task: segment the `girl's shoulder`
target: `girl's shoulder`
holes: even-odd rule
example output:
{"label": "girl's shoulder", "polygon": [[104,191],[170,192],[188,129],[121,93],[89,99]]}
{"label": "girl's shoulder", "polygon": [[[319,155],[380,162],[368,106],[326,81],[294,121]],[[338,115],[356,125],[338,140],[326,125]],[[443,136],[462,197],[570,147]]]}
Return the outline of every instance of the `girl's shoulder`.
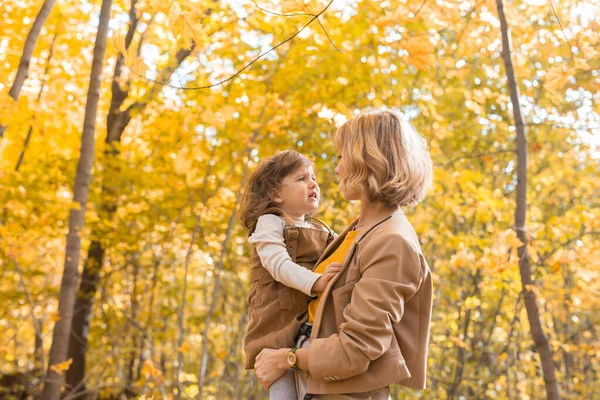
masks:
{"label": "girl's shoulder", "polygon": [[268,230],[273,230],[282,231],[285,226],[285,222],[284,218],[274,214],[263,214],[258,218],[255,230],[254,232],[260,232]]}

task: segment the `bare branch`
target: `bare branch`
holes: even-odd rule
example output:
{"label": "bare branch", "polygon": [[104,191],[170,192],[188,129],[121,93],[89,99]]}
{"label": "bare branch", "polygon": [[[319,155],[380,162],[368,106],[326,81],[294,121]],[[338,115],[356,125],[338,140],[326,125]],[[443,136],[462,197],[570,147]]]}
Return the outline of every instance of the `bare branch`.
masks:
{"label": "bare branch", "polygon": [[279,13],[265,9],[260,6],[254,2],[251,3],[258,9],[264,12],[272,15],[288,17],[299,16],[315,16],[315,14],[302,12],[286,14]]}
{"label": "bare branch", "polygon": [[501,150],[493,152],[477,153],[458,157],[444,163],[440,165],[446,168],[446,166],[454,164],[455,162],[460,160],[474,158],[478,158],[488,156],[505,153],[513,153],[516,151],[513,149],[504,149],[506,150]]}
{"label": "bare branch", "polygon": [[567,43],[569,45],[569,49],[572,55],[575,56],[572,49],[572,46],[567,37],[563,26],[555,8],[552,0],[549,0],[550,5],[553,12],[555,16]]}
{"label": "bare branch", "polygon": [[331,0],[323,10],[316,15],[307,23],[293,35],[287,39],[281,42],[267,51],[263,52],[242,68],[229,77],[214,84],[195,87],[186,87],[173,85],[168,82],[163,82],[155,80],[149,79],[132,70],[131,72],[146,81],[176,89],[189,91],[207,89],[221,85],[233,79],[250,67],[256,62],[267,54],[275,50],[296,37],[313,22],[328,9],[333,2],[333,0]]}
{"label": "bare branch", "polygon": [[335,44],[330,36],[323,25],[319,19],[317,19],[317,21],[320,26],[327,37],[329,41],[332,45],[339,53],[343,53]]}
{"label": "bare branch", "polygon": [[417,16],[420,12],[424,6],[426,4],[427,0],[424,0],[420,6],[419,8],[411,19],[413,19],[417,17]]}

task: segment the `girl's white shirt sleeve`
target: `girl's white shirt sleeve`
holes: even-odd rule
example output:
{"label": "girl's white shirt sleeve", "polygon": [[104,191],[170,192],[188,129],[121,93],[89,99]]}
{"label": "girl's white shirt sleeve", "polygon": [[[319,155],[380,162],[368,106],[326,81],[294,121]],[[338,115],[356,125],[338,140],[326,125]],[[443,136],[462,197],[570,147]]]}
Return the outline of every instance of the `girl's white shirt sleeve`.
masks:
{"label": "girl's white shirt sleeve", "polygon": [[281,217],[271,214],[266,214],[259,217],[257,223],[255,230],[251,235],[249,239],[249,243],[256,246],[257,252],[262,264],[269,272],[275,280],[287,286],[300,291],[310,296],[316,295],[311,290],[314,284],[321,274],[315,273],[293,262],[286,248],[284,237],[285,222]]}

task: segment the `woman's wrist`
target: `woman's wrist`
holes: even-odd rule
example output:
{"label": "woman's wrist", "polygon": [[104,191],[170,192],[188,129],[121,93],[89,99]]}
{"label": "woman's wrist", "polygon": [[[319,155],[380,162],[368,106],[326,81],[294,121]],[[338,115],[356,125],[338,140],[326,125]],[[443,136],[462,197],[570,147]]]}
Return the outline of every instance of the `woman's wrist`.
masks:
{"label": "woman's wrist", "polygon": [[280,369],[290,369],[290,367],[287,360],[288,359],[288,355],[291,348],[282,348],[280,349],[279,350],[279,355],[277,364]]}

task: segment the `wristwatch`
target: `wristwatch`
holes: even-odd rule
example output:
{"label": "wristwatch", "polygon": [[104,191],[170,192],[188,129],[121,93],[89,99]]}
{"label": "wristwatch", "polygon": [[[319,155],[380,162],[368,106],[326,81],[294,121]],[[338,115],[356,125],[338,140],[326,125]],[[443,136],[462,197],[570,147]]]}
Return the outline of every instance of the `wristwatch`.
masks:
{"label": "wristwatch", "polygon": [[289,368],[293,370],[300,371],[300,370],[297,366],[297,356],[295,353],[297,349],[295,346],[288,351],[287,362],[289,366]]}

